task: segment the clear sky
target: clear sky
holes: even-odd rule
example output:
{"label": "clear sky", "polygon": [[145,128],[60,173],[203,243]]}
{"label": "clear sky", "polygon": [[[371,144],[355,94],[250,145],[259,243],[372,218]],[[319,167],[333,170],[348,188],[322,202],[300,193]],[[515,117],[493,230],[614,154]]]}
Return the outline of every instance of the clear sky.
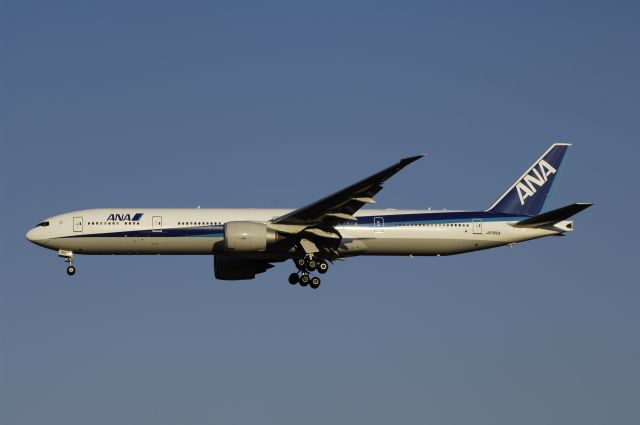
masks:
{"label": "clear sky", "polygon": [[[637,277],[639,136],[640,10],[637,2],[592,1],[484,2],[372,2],[56,1],[4,0],[1,11],[0,104],[1,181],[0,422],[4,424],[297,424],[366,423],[510,425],[640,423],[640,291]],[[78,275],[68,279],[62,258],[25,240],[24,233],[43,218],[65,211],[95,207],[300,207],[410,154],[430,154],[392,179],[377,198],[379,207],[477,209],[487,207],[551,142],[573,142],[551,206],[555,207],[582,200],[597,204],[577,217],[574,234],[482,252],[443,258],[357,258],[335,265],[317,291],[286,283],[293,264],[281,264],[252,282],[215,282],[210,257],[77,257]]]}

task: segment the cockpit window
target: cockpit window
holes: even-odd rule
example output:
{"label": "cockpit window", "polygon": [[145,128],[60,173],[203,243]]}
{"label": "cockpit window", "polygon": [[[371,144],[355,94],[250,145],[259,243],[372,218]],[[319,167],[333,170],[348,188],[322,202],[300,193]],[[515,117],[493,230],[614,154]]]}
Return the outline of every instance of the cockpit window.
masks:
{"label": "cockpit window", "polygon": [[36,227],[45,227],[49,226],[49,223],[50,222],[47,221],[39,223]]}

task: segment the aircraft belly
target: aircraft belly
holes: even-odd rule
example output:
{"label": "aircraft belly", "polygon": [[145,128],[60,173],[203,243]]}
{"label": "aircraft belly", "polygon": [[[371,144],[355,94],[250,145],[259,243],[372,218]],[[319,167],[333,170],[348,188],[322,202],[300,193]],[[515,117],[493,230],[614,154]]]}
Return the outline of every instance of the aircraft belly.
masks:
{"label": "aircraft belly", "polygon": [[367,255],[421,255],[425,256],[444,255],[448,255],[484,249],[499,246],[504,244],[504,242],[483,240],[473,240],[442,238],[431,238],[427,239],[411,238],[377,238],[362,241],[366,246],[366,250],[360,254]]}

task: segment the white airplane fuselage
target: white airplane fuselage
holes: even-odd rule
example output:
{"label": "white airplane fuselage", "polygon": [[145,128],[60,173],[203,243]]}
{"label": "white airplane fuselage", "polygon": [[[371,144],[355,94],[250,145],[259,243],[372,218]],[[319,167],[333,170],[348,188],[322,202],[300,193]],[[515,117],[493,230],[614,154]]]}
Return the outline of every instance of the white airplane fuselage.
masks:
{"label": "white airplane fuselage", "polygon": [[[70,251],[77,254],[136,254],[201,255],[224,254],[224,223],[238,221],[266,223],[291,211],[283,209],[178,209],[118,208],[80,210],[51,217],[27,233],[27,239],[41,246],[54,250]],[[564,221],[545,228],[530,228],[514,227],[513,224],[526,217],[498,215],[482,211],[382,210],[364,209],[353,215],[357,220],[345,225],[335,226],[341,237],[337,251],[340,257],[359,255],[406,255],[427,256],[456,254],[500,246],[572,231],[572,221]],[[292,253],[280,251],[276,248],[236,255],[259,259],[288,259]]]}
{"label": "white airplane fuselage", "polygon": [[362,208],[376,202],[373,197],[380,191],[387,180],[408,165],[420,159],[421,155],[406,158],[337,192],[297,209],[180,209],[114,208],[81,210],[50,217],[30,230],[25,237],[33,243],[54,250],[68,263],[67,274],[75,275],[74,254],[212,255],[215,278],[223,280],[248,280],[270,269],[274,263],[292,259],[296,269],[289,277],[289,283],[319,288],[320,278],[313,273],[326,274],[332,261],[342,258],[362,255],[429,256],[450,255],[491,248],[543,237],[564,234],[573,230],[573,222],[568,219],[592,205],[587,203],[575,203],[553,210],[542,212],[569,144],[555,142],[488,209],[476,211],[450,211],[375,209]]}

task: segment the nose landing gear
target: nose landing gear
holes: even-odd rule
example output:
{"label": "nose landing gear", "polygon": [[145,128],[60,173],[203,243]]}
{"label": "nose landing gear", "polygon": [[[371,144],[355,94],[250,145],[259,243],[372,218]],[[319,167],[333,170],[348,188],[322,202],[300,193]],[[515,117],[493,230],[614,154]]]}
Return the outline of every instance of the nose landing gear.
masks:
{"label": "nose landing gear", "polygon": [[59,250],[58,255],[60,257],[66,258],[65,259],[65,261],[68,265],[66,271],[69,276],[73,276],[76,272],[76,268],[73,264],[73,252],[71,251],[63,250]]}

